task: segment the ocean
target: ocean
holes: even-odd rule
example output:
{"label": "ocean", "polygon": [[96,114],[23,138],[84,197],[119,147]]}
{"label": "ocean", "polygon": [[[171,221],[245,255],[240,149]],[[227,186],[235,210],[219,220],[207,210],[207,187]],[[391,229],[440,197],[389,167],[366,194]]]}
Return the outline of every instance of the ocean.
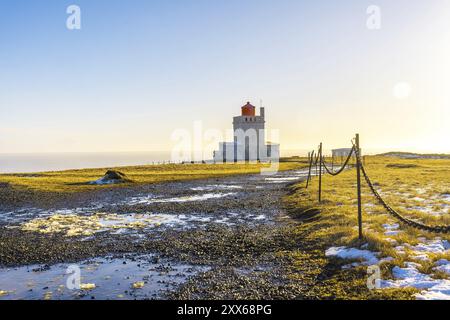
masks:
{"label": "ocean", "polygon": [[[171,151],[150,151],[148,152],[89,152],[79,153],[75,152],[71,153],[20,153],[0,154],[0,173],[25,173],[76,169],[93,168],[105,168],[136,165],[147,165],[160,162],[167,162],[171,160]],[[309,150],[281,150],[281,157],[296,156],[294,155],[306,156]],[[366,151],[366,154],[374,154],[375,150],[370,150],[371,152]],[[383,150],[376,150],[380,152]]]}
{"label": "ocean", "polygon": [[121,152],[63,153],[27,153],[5,154],[0,154],[0,173],[25,173],[34,172],[53,171],[75,169],[112,167],[134,165],[142,165],[151,164],[155,162],[169,161],[171,158],[171,154],[168,150],[167,152]]}

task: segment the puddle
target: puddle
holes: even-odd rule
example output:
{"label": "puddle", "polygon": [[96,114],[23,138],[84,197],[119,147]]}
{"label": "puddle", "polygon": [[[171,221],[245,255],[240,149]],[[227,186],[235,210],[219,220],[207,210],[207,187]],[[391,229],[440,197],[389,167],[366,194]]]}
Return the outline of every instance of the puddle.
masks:
{"label": "puddle", "polygon": [[203,214],[181,214],[177,215],[163,214],[124,214],[98,213],[91,215],[55,215],[48,217],[32,219],[18,226],[21,230],[26,231],[36,232],[44,234],[63,233],[68,237],[83,236],[91,236],[95,233],[109,231],[109,232],[118,233],[148,230],[158,227],[168,227],[182,229],[188,229],[196,227],[201,227],[208,223],[225,224],[229,226],[246,223],[250,225],[258,223],[264,223],[270,221],[267,216],[262,214],[258,215],[246,213],[237,213],[232,212],[221,215]]}
{"label": "puddle", "polygon": [[[169,196],[161,194],[138,194],[134,196],[113,200],[93,201],[85,207],[50,210],[35,208],[27,208],[4,212],[0,212],[0,224],[14,225],[28,223],[28,230],[39,230],[44,233],[56,232],[62,229],[73,235],[89,235],[93,233],[113,229],[121,230],[154,227],[161,225],[173,226],[186,224],[186,219],[178,219],[176,215],[150,214],[140,217],[121,215],[114,215],[110,212],[124,212],[133,210],[117,210],[121,206],[148,205],[162,203],[182,203],[212,201],[244,194],[245,190],[261,190],[273,188],[278,188],[278,184],[286,183],[306,178],[308,174],[308,169],[298,171],[280,172],[273,176],[269,177],[262,175],[251,175],[247,177],[236,177],[228,180],[224,183],[214,183],[201,185],[197,182],[171,185],[170,188],[180,188],[184,195],[186,190],[201,191],[204,193],[179,196]],[[205,223],[210,222],[225,223],[213,215],[197,216],[201,213],[191,212],[187,222],[200,222]],[[266,221],[269,216],[250,217],[246,215],[227,223],[232,224],[249,221]],[[77,220],[80,224],[78,228],[67,224],[67,220]],[[101,218],[102,212],[109,212]]]}
{"label": "puddle", "polygon": [[82,235],[87,236],[93,235],[94,233],[113,230],[126,229],[140,229],[159,226],[163,224],[172,225],[182,223],[175,215],[159,214],[129,214],[123,215],[102,213],[98,213],[93,215],[54,215],[50,217],[33,219],[23,224],[20,228],[25,231],[39,232],[45,234],[64,232],[69,237]]}
{"label": "puddle", "polygon": [[205,186],[194,187],[190,189],[193,191],[205,191],[224,190],[231,190],[242,189],[243,187],[244,186],[234,185],[207,185]]}
{"label": "puddle", "polygon": [[86,214],[98,212],[99,210],[103,208],[103,205],[98,204],[90,207],[78,208],[69,209],[47,210],[40,209],[36,208],[32,208],[20,209],[16,211],[4,212],[0,212],[0,223],[22,223],[38,217],[41,218],[50,217],[54,215],[65,215]]}
{"label": "puddle", "polygon": [[136,197],[132,197],[117,203],[112,203],[96,204],[90,207],[68,209],[50,210],[44,210],[36,208],[30,208],[7,212],[0,212],[0,223],[22,223],[30,220],[34,218],[45,218],[55,216],[60,220],[62,216],[81,215],[94,215],[106,205],[113,207],[120,204],[125,205],[150,204],[157,203],[182,203],[189,202],[204,201],[229,197],[236,195],[238,193],[207,193],[205,194],[180,197],[166,198],[157,198],[153,195],[148,195]]}
{"label": "puddle", "polygon": [[258,273],[262,273],[270,271],[272,268],[272,266],[266,265],[257,265],[259,266],[249,267],[235,267],[234,270],[238,275],[249,276],[250,276],[254,275]]}
{"label": "puddle", "polygon": [[265,181],[271,183],[286,183],[294,181],[297,181],[304,177],[302,176],[291,176],[287,177],[275,177],[265,178]]}
{"label": "puddle", "polygon": [[29,300],[46,299],[64,300],[81,299],[116,299],[155,299],[162,298],[165,292],[172,290],[195,274],[209,270],[209,267],[195,266],[183,264],[176,264],[167,261],[159,262],[154,255],[142,255],[137,257],[120,259],[110,257],[87,260],[75,265],[79,267],[81,272],[81,287],[87,290],[76,289],[72,290],[68,288],[67,283],[74,276],[66,273],[70,264],[58,264],[50,267],[36,265],[16,268],[0,269],[0,300],[17,299],[25,299]]}
{"label": "puddle", "polygon": [[179,203],[201,201],[206,201],[212,199],[217,199],[236,195],[236,193],[207,193],[200,195],[195,195],[179,197],[167,198],[155,198],[154,196],[150,195],[135,197],[130,198],[122,202],[122,204],[132,205],[141,204],[164,203]]}

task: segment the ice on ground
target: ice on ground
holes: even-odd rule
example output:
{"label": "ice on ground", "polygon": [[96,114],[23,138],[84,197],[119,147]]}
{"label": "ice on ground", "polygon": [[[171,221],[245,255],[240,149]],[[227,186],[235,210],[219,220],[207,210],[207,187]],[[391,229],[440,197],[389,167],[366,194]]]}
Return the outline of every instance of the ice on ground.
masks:
{"label": "ice on ground", "polygon": [[227,217],[222,217],[224,218],[214,220],[215,223],[221,224],[230,225],[229,220],[231,220]]}
{"label": "ice on ground", "polygon": [[89,184],[94,185],[108,185],[113,184],[122,183],[123,181],[115,179],[108,179],[105,177],[103,177],[96,180],[89,182]]}
{"label": "ice on ground", "polygon": [[[189,221],[198,222],[202,222],[204,223],[211,222],[212,218],[211,216],[191,216],[189,219]],[[180,218],[182,219],[186,219],[186,218],[183,214],[183,218],[181,215]]]}
{"label": "ice on ground", "polygon": [[244,186],[234,185],[205,185],[207,186],[194,187],[190,189],[193,191],[204,191],[223,190],[227,190],[242,189],[243,187]]}
{"label": "ice on ground", "polygon": [[70,264],[58,264],[43,268],[38,265],[13,268],[0,268],[0,300],[11,299],[15,300],[22,299],[28,300],[49,299],[63,300],[74,299],[91,299],[91,297],[102,300],[131,299],[147,299],[164,298],[164,293],[172,290],[192,276],[210,269],[210,267],[183,264],[167,260],[160,260],[157,256],[151,255],[132,255],[120,258],[112,257],[89,259],[76,264],[81,270],[82,282],[79,289],[68,285],[74,273],[68,273]]}
{"label": "ice on ground", "polygon": [[95,233],[109,230],[130,229],[139,229],[158,226],[165,224],[170,225],[184,223],[176,215],[160,214],[131,214],[123,215],[103,213],[96,214],[87,216],[83,215],[54,215],[47,218],[37,218],[24,223],[21,227],[22,230],[36,232],[45,234],[56,233],[65,233],[68,237],[79,236],[89,236]]}
{"label": "ice on ground", "polygon": [[434,213],[433,209],[429,207],[419,206],[413,206],[407,209],[410,210],[414,210],[419,211],[423,213],[431,214]]}
{"label": "ice on ground", "polygon": [[438,211],[437,211],[430,206],[411,206],[413,207],[403,208],[406,210],[412,210],[419,211],[419,212],[434,216],[441,216],[447,212],[445,206],[442,206],[442,210]]}
{"label": "ice on ground", "polygon": [[251,218],[253,218],[255,220],[263,220],[267,218],[265,215],[261,214],[261,215],[252,216]]}
{"label": "ice on ground", "polygon": [[277,177],[265,178],[265,182],[266,181],[270,183],[284,183],[298,180],[302,177],[292,176],[290,177]]}
{"label": "ice on ground", "polygon": [[450,242],[446,240],[436,239],[437,240],[427,241],[429,242],[420,243],[417,245],[412,247],[413,250],[422,252],[439,253],[445,253],[450,250]]}
{"label": "ice on ground", "polygon": [[52,215],[48,217],[39,217],[23,223],[17,227],[24,231],[36,232],[46,234],[62,233],[66,236],[71,237],[84,236],[88,237],[100,232],[113,232],[114,234],[129,233],[137,234],[142,231],[149,231],[157,227],[163,227],[189,229],[202,226],[208,223],[224,224],[230,226],[240,223],[257,224],[270,222],[269,217],[263,214],[243,213],[230,212],[222,215],[194,213],[192,214],[165,214],[147,213],[143,214],[133,213],[127,214],[105,213],[98,213],[86,215],[70,214],[63,215],[59,214]]}
{"label": "ice on ground", "polygon": [[425,261],[430,261],[429,253],[434,253],[441,254],[449,252],[450,248],[450,243],[446,240],[437,239],[429,241],[423,238],[419,238],[418,240],[423,242],[414,246],[408,245],[410,244],[405,244],[401,246],[396,247],[397,252],[404,254],[405,252],[405,247],[411,250],[411,258],[416,260]]}
{"label": "ice on ground", "polygon": [[393,231],[386,231],[384,234],[387,236],[394,236],[398,235],[401,231],[395,230]]}
{"label": "ice on ground", "polygon": [[17,210],[4,213],[0,212],[0,223],[22,223],[30,220],[34,218],[42,218],[49,217],[53,215],[63,215],[86,214],[92,214],[100,211],[104,208],[104,204],[100,203],[92,203],[92,205],[88,207],[82,207],[66,209],[49,210],[45,210],[33,207],[22,209]]}
{"label": "ice on ground", "polygon": [[[302,171],[295,171],[294,173],[301,176],[308,176],[309,172],[309,170],[304,170]],[[313,172],[311,172],[311,175],[313,175]]]}
{"label": "ice on ground", "polygon": [[387,236],[394,236],[398,234],[401,231],[397,230],[400,226],[399,224],[383,224],[383,228],[386,230],[384,234]]}
{"label": "ice on ground", "polygon": [[275,176],[269,177],[267,177],[264,179],[266,183],[272,183],[276,184],[287,183],[294,181],[298,181],[307,177],[308,175],[308,171],[295,171],[297,172],[290,173],[290,175],[284,174],[286,173],[281,173]]}
{"label": "ice on ground", "polygon": [[449,261],[446,259],[442,259],[436,262],[436,267],[432,270],[443,272],[449,275],[450,275],[450,261]]}
{"label": "ice on ground", "polygon": [[364,260],[363,264],[368,265],[374,265],[379,263],[379,259],[377,257],[378,253],[375,253],[368,250],[362,250],[354,248],[340,247],[332,247],[327,249],[325,253],[326,256],[329,257],[333,256],[344,259]]}
{"label": "ice on ground", "polygon": [[200,195],[196,195],[181,197],[177,197],[165,199],[156,199],[155,198],[154,203],[161,203],[180,202],[188,202],[201,201],[205,201],[210,199],[214,199],[232,196],[236,195],[236,193],[208,193],[206,194]]}
{"label": "ice on ground", "polygon": [[442,285],[437,285],[428,291],[424,291],[419,294],[416,295],[416,299],[419,300],[450,300],[450,287],[447,283]]}
{"label": "ice on ground", "polygon": [[397,240],[396,240],[392,238],[388,237],[386,238],[385,239],[385,240],[394,245],[396,245],[398,243]]}
{"label": "ice on ground", "polygon": [[423,289],[423,291],[415,296],[418,299],[424,299],[428,300],[435,299],[450,299],[450,281],[445,279],[434,279],[428,275],[420,272],[418,270],[419,265],[411,262],[405,262],[406,268],[401,268],[396,266],[392,269],[392,273],[395,280],[381,280],[380,284],[382,288],[403,288],[410,287],[419,289]]}
{"label": "ice on ground", "polygon": [[416,260],[425,261],[429,261],[430,259],[428,255],[429,254],[424,253],[420,253],[416,252],[410,257]]}
{"label": "ice on ground", "polygon": [[208,193],[200,195],[195,195],[179,197],[167,198],[156,198],[151,195],[142,196],[138,197],[133,197],[122,202],[130,205],[141,204],[164,203],[181,203],[185,202],[206,201],[212,199],[217,199],[236,195],[236,193]]}

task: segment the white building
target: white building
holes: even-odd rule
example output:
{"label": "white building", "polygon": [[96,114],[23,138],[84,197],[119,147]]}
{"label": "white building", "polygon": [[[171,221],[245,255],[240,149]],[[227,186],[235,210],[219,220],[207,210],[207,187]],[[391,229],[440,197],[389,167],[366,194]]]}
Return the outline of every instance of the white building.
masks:
{"label": "white building", "polygon": [[234,142],[223,142],[219,143],[219,150],[214,151],[214,161],[219,162],[255,161],[261,161],[265,162],[272,161],[278,161],[280,155],[279,148],[279,144],[265,143],[265,117],[264,108],[260,108],[260,115],[256,116],[256,108],[249,102],[241,108],[241,115],[233,118],[233,122]]}
{"label": "white building", "polygon": [[[349,154],[352,150],[352,148],[342,148],[338,149],[332,149],[332,158],[338,158],[345,159]],[[353,153],[352,156],[352,158],[356,157],[355,153]],[[362,149],[360,149],[360,155],[362,155]]]}

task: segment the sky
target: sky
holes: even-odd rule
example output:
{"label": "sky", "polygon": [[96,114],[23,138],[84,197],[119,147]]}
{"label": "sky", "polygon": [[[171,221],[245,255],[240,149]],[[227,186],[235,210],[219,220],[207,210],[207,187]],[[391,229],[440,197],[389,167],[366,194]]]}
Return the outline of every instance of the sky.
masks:
{"label": "sky", "polygon": [[[232,117],[240,113],[240,107],[248,101],[259,107],[261,102],[266,109],[268,134],[278,130],[282,150],[314,149],[321,140],[326,148],[347,147],[351,138],[359,132],[363,149],[450,153],[450,2],[446,0],[344,0],[340,1],[324,0],[309,1],[291,0],[132,0],[128,1],[112,0],[0,0],[0,153],[148,151],[170,151],[176,143],[171,137],[176,130],[194,131],[194,123],[200,121],[204,129],[215,129],[224,132],[232,127]],[[81,30],[68,30],[66,8],[73,3],[81,8]],[[372,30],[367,27],[367,7],[374,4],[381,9],[380,29]]]}

